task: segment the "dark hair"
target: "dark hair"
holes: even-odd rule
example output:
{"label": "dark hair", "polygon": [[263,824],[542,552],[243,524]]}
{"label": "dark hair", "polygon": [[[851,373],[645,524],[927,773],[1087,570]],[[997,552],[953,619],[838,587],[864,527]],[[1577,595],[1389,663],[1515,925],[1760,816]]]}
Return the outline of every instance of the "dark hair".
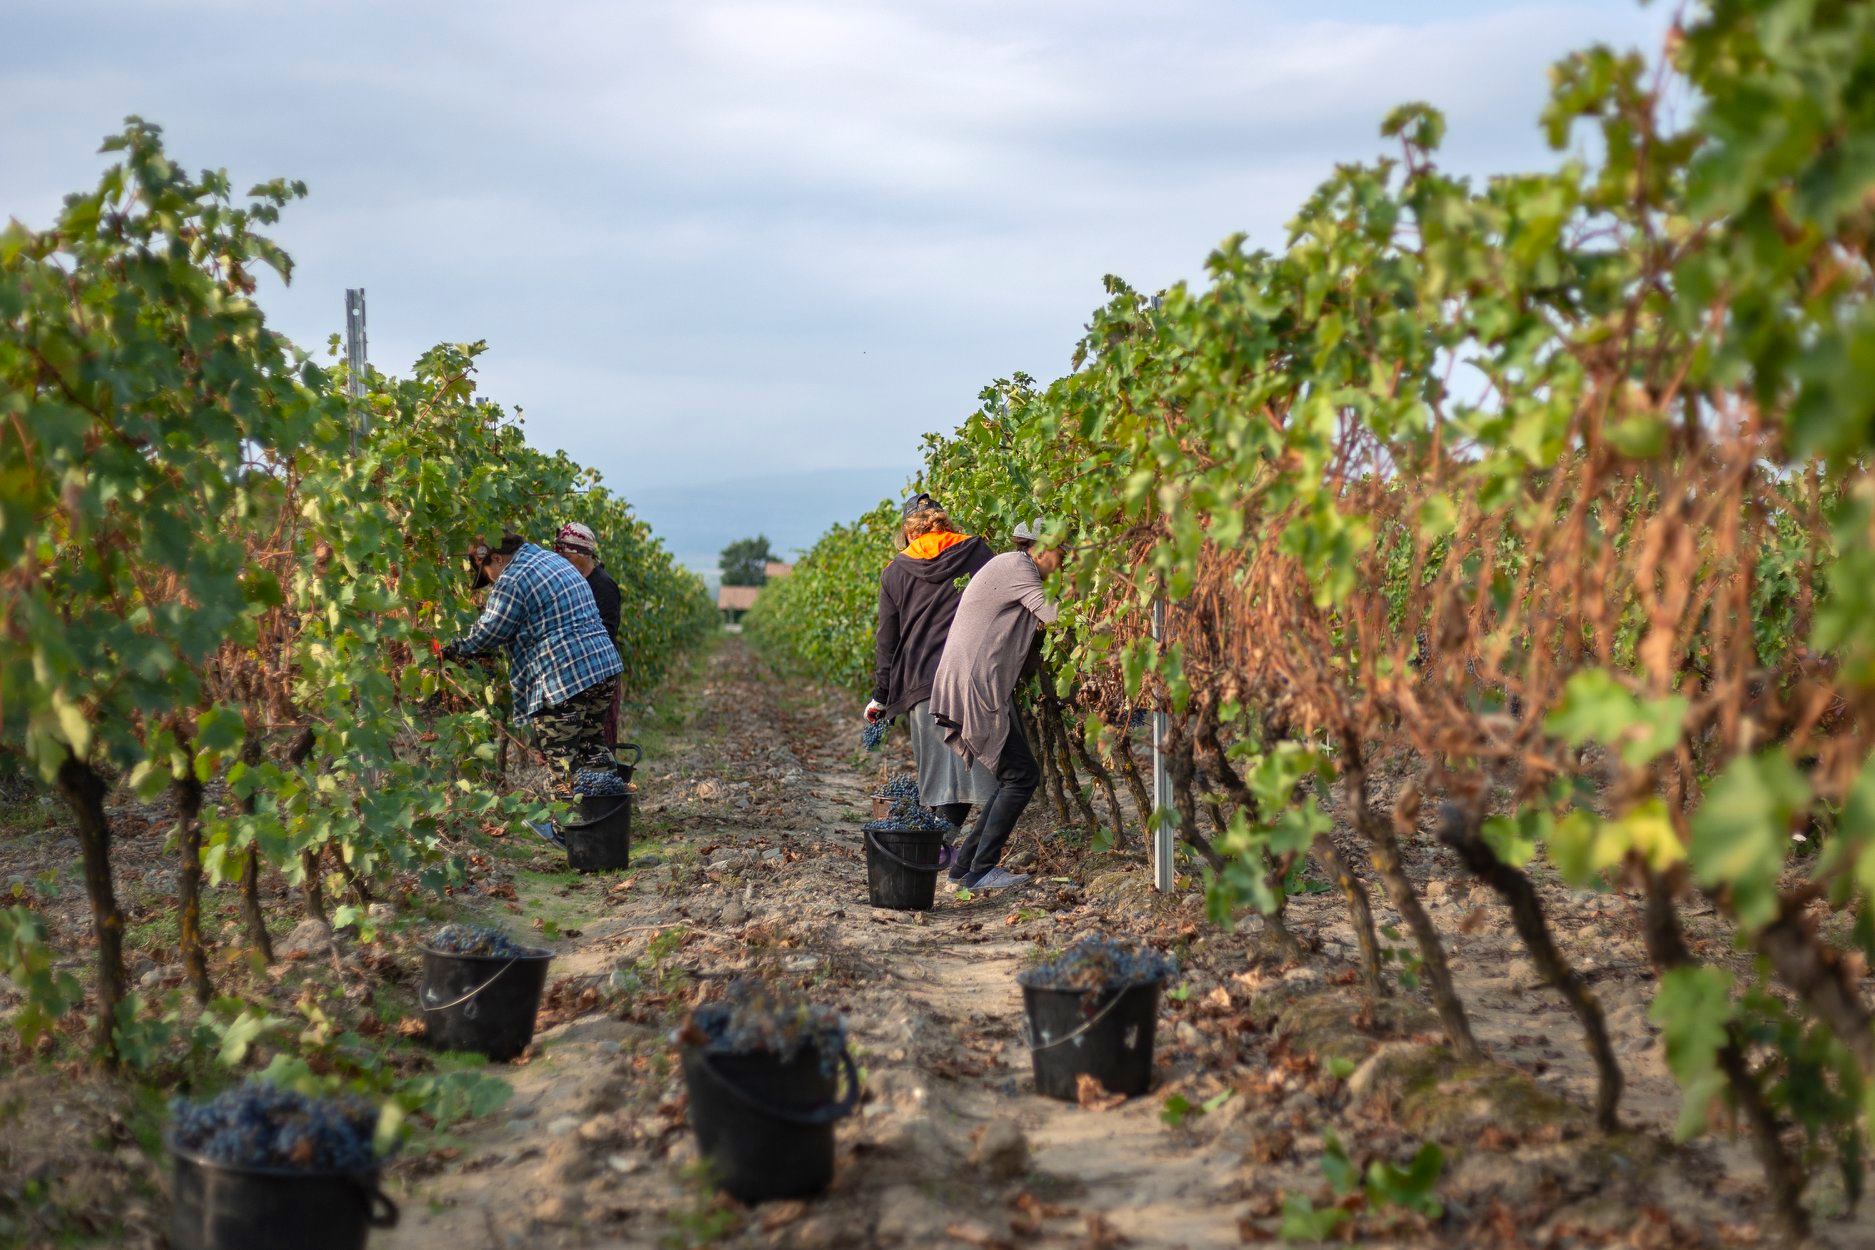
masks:
{"label": "dark hair", "polygon": [[469,551],[469,562],[473,572],[471,589],[480,589],[492,583],[486,563],[495,555],[510,556],[515,555],[526,540],[521,536],[513,533],[505,533],[499,546],[491,549],[484,540],[478,537]]}

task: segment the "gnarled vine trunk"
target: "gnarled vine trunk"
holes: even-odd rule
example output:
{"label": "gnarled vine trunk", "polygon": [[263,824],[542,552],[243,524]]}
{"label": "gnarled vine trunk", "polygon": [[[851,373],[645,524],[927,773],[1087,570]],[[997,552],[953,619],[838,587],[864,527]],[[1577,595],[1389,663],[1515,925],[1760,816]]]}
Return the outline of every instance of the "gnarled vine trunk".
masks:
{"label": "gnarled vine trunk", "polygon": [[177,810],[177,909],[180,953],[186,974],[198,1002],[205,1004],[214,996],[209,972],[206,944],[201,925],[202,866],[201,862],[202,836],[200,816],[203,798],[203,786],[192,771],[177,778],[172,787]]}
{"label": "gnarled vine trunk", "polygon": [[1469,870],[1496,891],[1509,908],[1515,928],[1539,971],[1569,1005],[1583,1029],[1597,1073],[1596,1119],[1603,1132],[1614,1132],[1619,1128],[1618,1109],[1624,1078],[1611,1046],[1601,1005],[1555,944],[1534,887],[1526,874],[1500,860],[1479,834],[1477,816],[1449,803],[1441,806],[1440,836],[1458,854]]}
{"label": "gnarled vine trunk", "polygon": [[89,764],[68,756],[57,771],[56,786],[73,812],[80,844],[87,895],[92,911],[98,970],[96,1042],[107,1063],[115,1065],[118,1057],[115,1033],[116,1014],[126,992],[127,981],[123,961],[123,916],[116,897],[110,855],[112,834],[102,801],[109,789],[103,777]]}

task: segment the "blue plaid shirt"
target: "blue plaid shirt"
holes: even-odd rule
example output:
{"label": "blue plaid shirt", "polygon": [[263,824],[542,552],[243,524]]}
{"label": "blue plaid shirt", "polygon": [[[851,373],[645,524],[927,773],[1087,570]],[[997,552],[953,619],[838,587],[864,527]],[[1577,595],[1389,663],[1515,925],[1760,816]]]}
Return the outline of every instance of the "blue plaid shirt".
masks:
{"label": "blue plaid shirt", "polygon": [[622,672],[622,661],[599,616],[594,597],[585,577],[565,559],[534,544],[523,544],[494,583],[480,619],[454,646],[462,655],[475,655],[504,645],[508,656],[516,715],[525,720],[543,707],[563,703],[575,695]]}

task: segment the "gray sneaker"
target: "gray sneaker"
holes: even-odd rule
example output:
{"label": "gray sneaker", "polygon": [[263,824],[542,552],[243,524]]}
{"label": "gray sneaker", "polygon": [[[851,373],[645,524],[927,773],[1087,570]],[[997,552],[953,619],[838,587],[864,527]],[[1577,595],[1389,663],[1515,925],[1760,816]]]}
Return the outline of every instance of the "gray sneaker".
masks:
{"label": "gray sneaker", "polygon": [[1023,885],[1030,880],[1030,874],[1011,873],[999,867],[991,869],[969,887],[976,891],[1010,888]]}

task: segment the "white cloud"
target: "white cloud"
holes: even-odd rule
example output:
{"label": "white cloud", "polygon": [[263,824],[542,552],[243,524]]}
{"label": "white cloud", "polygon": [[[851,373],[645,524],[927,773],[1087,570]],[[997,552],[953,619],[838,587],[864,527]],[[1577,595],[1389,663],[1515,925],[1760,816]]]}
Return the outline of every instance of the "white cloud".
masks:
{"label": "white cloud", "polygon": [[536,438],[599,464],[618,485],[814,466],[908,463],[920,432],[961,418],[986,380],[1020,369],[1047,377],[1061,369],[1108,271],[1150,288],[1197,276],[1212,245],[1238,228],[1271,247],[1303,195],[1338,162],[1377,154],[1379,117],[1401,99],[1428,98],[1451,114],[1450,162],[1473,173],[1549,160],[1534,129],[1550,59],[1593,39],[1645,43],[1668,14],[1611,0],[1522,5],[1473,0],[1346,0],[1333,6],[1223,0],[690,0],[276,4],[16,0],[0,62],[0,212],[43,222],[62,194],[96,177],[95,141],[132,110],[164,124],[185,162],[229,166],[238,180],[291,174],[313,187],[276,232],[301,265],[292,291],[269,293],[274,320],[310,348],[337,327],[343,286],[370,289],[373,358],[395,369],[436,339],[489,339],[487,390],[527,408]]}

